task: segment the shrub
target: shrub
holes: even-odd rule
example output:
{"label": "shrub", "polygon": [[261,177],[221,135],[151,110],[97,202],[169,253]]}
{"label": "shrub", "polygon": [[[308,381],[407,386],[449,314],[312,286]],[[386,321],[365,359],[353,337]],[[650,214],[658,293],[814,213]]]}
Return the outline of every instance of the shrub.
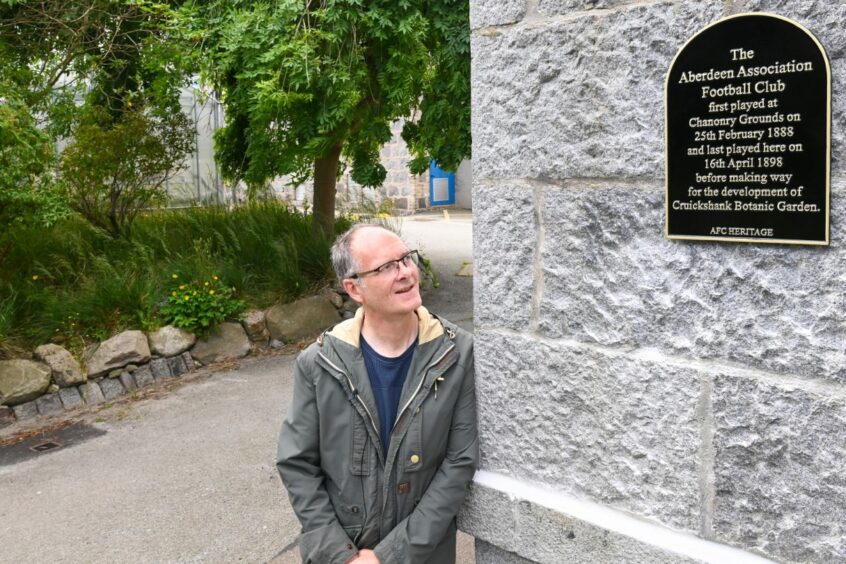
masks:
{"label": "shrub", "polygon": [[246,305],[243,301],[234,297],[235,289],[224,285],[217,275],[213,275],[210,280],[179,283],[179,275],[174,273],[172,277],[175,282],[167,298],[166,303],[160,310],[165,322],[202,336],[227,319],[231,318],[245,309]]}

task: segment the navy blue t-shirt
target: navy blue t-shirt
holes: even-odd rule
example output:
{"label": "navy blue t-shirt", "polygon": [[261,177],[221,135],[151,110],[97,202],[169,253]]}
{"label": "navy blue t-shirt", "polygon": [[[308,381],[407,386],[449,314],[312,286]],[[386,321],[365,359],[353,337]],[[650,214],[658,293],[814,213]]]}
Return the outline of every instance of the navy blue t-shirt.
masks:
{"label": "navy blue t-shirt", "polygon": [[380,355],[367,343],[362,335],[360,339],[362,353],[377,406],[380,424],[380,437],[385,452],[387,453],[390,440],[390,435],[397,415],[401,393],[409,370],[414,350],[417,344],[416,339],[407,350],[397,357],[391,358]]}

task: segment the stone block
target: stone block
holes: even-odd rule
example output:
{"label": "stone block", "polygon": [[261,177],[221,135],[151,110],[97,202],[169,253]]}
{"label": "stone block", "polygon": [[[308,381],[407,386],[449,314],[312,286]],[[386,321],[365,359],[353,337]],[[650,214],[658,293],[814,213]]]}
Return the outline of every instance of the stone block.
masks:
{"label": "stone block", "polygon": [[15,422],[14,412],[12,408],[8,406],[4,406],[0,405],[0,428],[8,426]]}
{"label": "stone block", "polygon": [[98,383],[93,381],[90,381],[78,387],[83,399],[87,405],[97,405],[105,402],[105,398]]}
{"label": "stone block", "polygon": [[99,381],[99,386],[106,401],[112,401],[118,398],[126,392],[119,379],[104,378]]}
{"label": "stone block", "polygon": [[180,356],[176,356],[166,359],[172,376],[177,377],[189,371],[181,355]]}
{"label": "stone block", "polygon": [[153,384],[155,380],[153,376],[152,371],[149,364],[139,367],[132,375],[135,381],[137,387],[140,388]]}
{"label": "stone block", "polygon": [[23,359],[0,360],[0,404],[9,405],[15,405],[31,401],[45,393],[50,385],[51,379],[51,370],[49,366],[40,362]]}
{"label": "stone block", "polygon": [[12,406],[16,420],[21,421],[34,418],[38,416],[36,401],[33,400],[28,402]]}
{"label": "stone block", "polygon": [[521,557],[514,553],[505,551],[494,545],[475,538],[475,564],[536,564],[535,562]]}
{"label": "stone block", "polygon": [[472,121],[474,178],[519,177],[543,178],[663,176],[664,77],[675,54],[693,33],[723,15],[723,3],[686,0],[679,2],[638,3],[615,11],[589,11],[574,17],[498,29],[490,33],[474,33],[471,42]]}
{"label": "stone block", "polygon": [[199,338],[191,352],[193,358],[205,365],[214,362],[245,357],[250,351],[250,340],[240,323],[227,323],[220,324],[217,330],[205,338]]}
{"label": "stone block", "polygon": [[659,521],[678,529],[697,531],[700,523],[699,453],[700,443],[699,406],[702,375],[690,369],[562,343],[546,344],[525,336],[477,330],[475,340],[476,375],[481,459],[480,468],[555,487],[574,495]]}
{"label": "stone block", "polygon": [[[318,295],[304,298],[288,304],[272,306],[267,312],[266,319],[271,338],[290,342],[313,336],[321,331],[331,327],[340,321],[340,315],[334,306],[326,297]],[[194,353],[193,357],[206,363]]]}
{"label": "stone block", "polygon": [[186,352],[181,355],[184,364],[186,368],[187,372],[193,372],[196,368],[196,364],[190,352]]}
{"label": "stone block", "polygon": [[64,408],[58,393],[53,394],[45,394],[35,400],[37,409],[40,415],[44,416],[62,412]]}
{"label": "stone block", "polygon": [[482,184],[475,186],[473,195],[474,225],[473,233],[475,254],[474,301],[474,321],[480,327],[488,325],[518,329],[527,328],[531,320],[534,280],[535,248],[537,237],[533,190],[529,184],[520,182],[509,182],[500,186]]}
{"label": "stone block", "polygon": [[[484,546],[482,553],[477,555],[477,563],[523,564],[534,562],[541,564],[560,564],[566,562],[591,562],[614,563],[646,562],[658,564],[692,563],[697,561],[678,554],[669,552],[640,540],[596,525],[514,495],[509,495],[474,482],[464,504],[459,522],[462,530],[474,536],[476,540],[495,545],[494,551]],[[485,528],[494,521],[489,519],[477,521],[468,519],[468,515],[480,515],[484,513],[499,517],[512,528],[505,529],[497,523],[492,529]]]}
{"label": "stone block", "polygon": [[840,392],[835,397],[804,391],[793,386],[725,375],[716,378],[713,391],[714,449],[714,505],[713,526],[715,539],[747,549],[761,552],[778,561],[805,562],[846,562],[846,401]]}
{"label": "stone block", "polygon": [[241,323],[245,330],[251,341],[266,341],[269,335],[265,319],[265,312],[261,310],[250,310],[244,314]]}
{"label": "stone block", "polygon": [[65,387],[74,386],[85,381],[85,375],[79,362],[64,348],[55,344],[47,344],[35,348],[34,355],[37,360],[43,362],[51,368],[53,381],[60,387]]}
{"label": "stone block", "polygon": [[171,378],[173,375],[171,371],[171,367],[167,358],[159,358],[157,359],[153,359],[149,364],[153,377],[157,380],[165,378]]}
{"label": "stone block", "polygon": [[[826,248],[799,246],[671,241],[663,238],[664,195],[659,186],[628,185],[611,187],[547,188],[544,195],[543,220],[545,239],[542,253],[544,290],[539,309],[539,330],[543,335],[619,347],[651,347],[689,358],[718,359],[776,372],[822,377],[846,383],[843,344],[846,340],[846,252],[840,247]],[[832,241],[844,240],[846,213],[839,190],[832,194]]]}
{"label": "stone block", "polygon": [[470,25],[471,29],[515,23],[523,19],[526,13],[526,4],[527,0],[474,0],[470,2]]}
{"label": "stone block", "polygon": [[58,394],[64,409],[72,409],[84,405],[82,397],[77,387],[70,387],[66,388],[62,388]]}
{"label": "stone block", "polygon": [[543,15],[567,15],[573,12],[594,9],[608,9],[623,4],[628,0],[539,0],[538,5],[538,12]]}
{"label": "stone block", "polygon": [[119,380],[122,385],[127,392],[131,392],[137,389],[137,385],[132,373],[125,371],[120,375]]}
{"label": "stone block", "polygon": [[147,334],[152,354],[168,357],[180,354],[190,349],[196,341],[196,336],[192,333],[170,325],[168,325]]}

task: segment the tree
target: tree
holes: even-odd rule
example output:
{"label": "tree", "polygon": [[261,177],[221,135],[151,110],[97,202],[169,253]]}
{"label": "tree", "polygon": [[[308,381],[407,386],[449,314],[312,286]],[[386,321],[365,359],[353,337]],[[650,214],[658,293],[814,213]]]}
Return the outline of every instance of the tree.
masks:
{"label": "tree", "polygon": [[342,166],[350,165],[352,179],[365,186],[381,185],[387,173],[379,161],[379,150],[391,137],[390,124],[400,118],[407,119],[403,134],[413,154],[412,172],[423,172],[431,155],[444,167],[453,169],[470,153],[469,44],[468,2],[451,0],[216,0],[192,3],[193,32],[200,45],[205,78],[222,97],[227,124],[216,133],[217,158],[225,177],[231,181],[244,180],[252,191],[276,176],[291,175],[295,184],[313,177],[315,224],[328,234],[333,230],[336,180]]}

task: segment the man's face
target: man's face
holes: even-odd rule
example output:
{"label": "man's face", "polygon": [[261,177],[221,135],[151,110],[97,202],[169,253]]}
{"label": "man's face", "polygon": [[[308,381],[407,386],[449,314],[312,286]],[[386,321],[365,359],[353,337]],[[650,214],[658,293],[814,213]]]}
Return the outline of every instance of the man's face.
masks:
{"label": "man's face", "polygon": [[[355,280],[347,279],[343,283],[349,295],[363,306],[367,314],[380,316],[384,318],[401,317],[415,311],[422,303],[419,291],[419,269],[412,261],[407,265],[400,262],[396,270],[389,269],[385,272],[366,274],[359,279],[357,284]],[[351,247],[351,253],[362,273],[379,267],[386,263],[403,257],[409,250],[403,242],[394,234],[384,229],[367,227],[355,232]]]}

